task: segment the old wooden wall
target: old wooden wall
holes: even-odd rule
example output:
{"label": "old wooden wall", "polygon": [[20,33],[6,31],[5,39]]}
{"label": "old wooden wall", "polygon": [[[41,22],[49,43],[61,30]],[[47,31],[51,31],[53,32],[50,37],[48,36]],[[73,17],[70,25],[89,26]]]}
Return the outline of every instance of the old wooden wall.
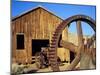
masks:
{"label": "old wooden wall", "polygon": [[[12,22],[12,26],[11,24],[12,30],[12,55],[16,60],[17,61],[23,63],[26,61],[31,62],[32,53],[32,49],[31,45],[32,43],[32,39],[47,39],[51,40],[52,35],[55,29],[63,20],[60,18],[56,16],[44,9],[40,7],[38,8],[37,8],[25,14],[13,19]],[[24,44],[25,48],[22,50],[17,50],[16,45],[16,35],[18,34],[24,34],[24,38],[25,40]]]}

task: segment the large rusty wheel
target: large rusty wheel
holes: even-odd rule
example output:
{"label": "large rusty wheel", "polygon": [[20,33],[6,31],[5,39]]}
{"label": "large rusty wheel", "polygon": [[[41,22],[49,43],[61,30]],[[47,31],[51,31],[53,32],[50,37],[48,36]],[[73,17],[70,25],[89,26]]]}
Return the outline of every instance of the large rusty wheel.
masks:
{"label": "large rusty wheel", "polygon": [[[54,32],[52,38],[50,46],[49,55],[49,59],[51,66],[52,70],[55,71],[60,71],[59,66],[57,62],[57,53],[58,43],[60,36],[62,32],[65,28],[66,26],[71,25],[69,24],[75,21],[77,25],[77,29],[78,41],[78,47],[77,48],[78,52],[76,53],[76,57],[75,58],[72,62],[68,67],[67,70],[73,70],[71,69],[75,68],[75,66],[79,63],[81,55],[80,57],[81,53],[81,51],[83,47],[83,40],[82,42],[83,38],[83,37],[81,25],[81,21],[83,21],[87,23],[91,26],[95,33],[96,31],[96,24],[94,20],[88,16],[82,15],[76,15],[71,17],[70,17],[62,22],[63,23],[60,23]],[[68,50],[73,50],[73,49],[70,48],[74,48],[75,51],[75,49],[76,47],[72,44],[69,42],[66,43],[67,47],[64,47],[70,49]],[[62,44],[65,42],[61,41],[61,45]]]}

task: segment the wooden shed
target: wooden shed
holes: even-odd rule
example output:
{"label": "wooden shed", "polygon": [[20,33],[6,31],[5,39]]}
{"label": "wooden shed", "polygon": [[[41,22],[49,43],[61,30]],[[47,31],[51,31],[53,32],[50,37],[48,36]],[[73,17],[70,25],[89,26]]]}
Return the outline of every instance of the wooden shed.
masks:
{"label": "wooden shed", "polygon": [[[46,9],[42,7],[37,7],[35,8],[30,10],[21,14],[22,15],[15,16],[17,17],[12,18],[12,25],[11,23],[12,31],[12,58],[13,58],[19,63],[23,63],[27,62],[30,63],[32,62],[32,58],[35,54],[35,53],[40,51],[41,49],[41,47],[48,47],[48,46],[50,43],[52,36],[53,33],[56,28],[63,20],[64,19],[62,19]],[[63,49],[65,48],[59,47],[57,52],[59,57],[63,62],[65,59],[63,58],[67,57],[66,60],[69,61],[70,61],[69,52],[70,51]],[[68,32],[67,29],[65,29],[62,34],[61,38],[63,39],[67,39]]]}

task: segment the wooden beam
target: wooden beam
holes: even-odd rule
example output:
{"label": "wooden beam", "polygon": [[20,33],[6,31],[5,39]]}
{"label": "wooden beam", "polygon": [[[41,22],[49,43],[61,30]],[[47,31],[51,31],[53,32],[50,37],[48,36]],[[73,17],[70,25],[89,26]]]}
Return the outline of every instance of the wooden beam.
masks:
{"label": "wooden beam", "polygon": [[82,44],[83,43],[82,39],[83,41],[83,34],[82,30],[81,21],[76,21],[77,32],[78,38],[78,45]]}
{"label": "wooden beam", "polygon": [[68,49],[73,52],[76,53],[76,51],[78,47],[75,45],[73,43],[62,40],[61,39],[60,45],[65,48]]}

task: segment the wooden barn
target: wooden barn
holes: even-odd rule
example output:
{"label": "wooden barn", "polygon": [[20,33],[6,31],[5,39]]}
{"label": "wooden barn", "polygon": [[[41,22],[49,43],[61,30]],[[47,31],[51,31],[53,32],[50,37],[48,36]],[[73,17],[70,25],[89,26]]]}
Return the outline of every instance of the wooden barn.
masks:
{"label": "wooden barn", "polygon": [[[12,18],[12,25],[11,23],[12,31],[12,58],[13,58],[19,63],[26,63],[26,62],[30,63],[32,62],[32,58],[35,54],[37,52],[41,51],[41,48],[44,47],[48,47],[51,41],[52,35],[56,28],[63,20],[64,19],[62,19],[46,9],[42,7],[37,7],[35,8],[30,10],[21,14],[22,15],[15,16],[17,17]],[[60,46],[59,45],[57,53],[61,60],[61,61],[65,61],[70,62],[71,58],[70,60],[70,53],[69,51],[65,49]],[[67,40],[68,34],[67,28],[62,32],[61,39]]]}

